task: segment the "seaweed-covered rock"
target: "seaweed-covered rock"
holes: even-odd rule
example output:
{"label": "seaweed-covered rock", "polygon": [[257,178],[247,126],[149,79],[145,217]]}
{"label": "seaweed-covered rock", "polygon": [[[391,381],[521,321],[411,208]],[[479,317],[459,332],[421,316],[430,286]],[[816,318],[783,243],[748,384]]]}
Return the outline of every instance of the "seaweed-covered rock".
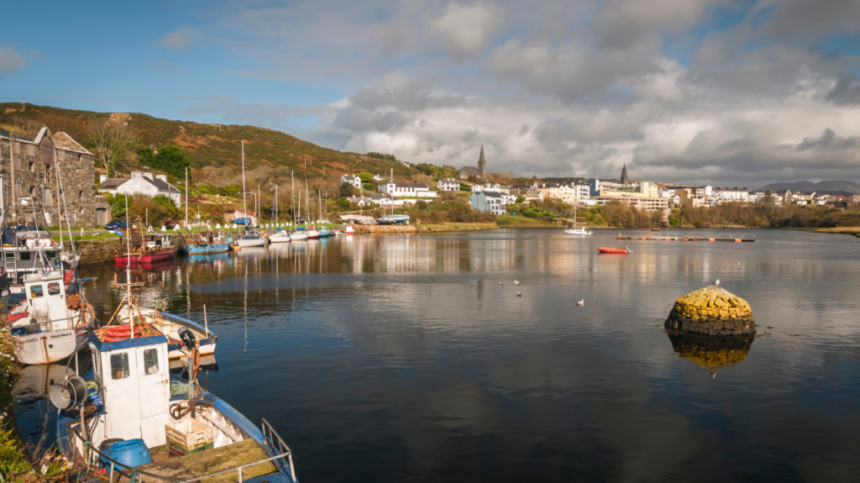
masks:
{"label": "seaweed-covered rock", "polygon": [[715,337],[677,332],[670,332],[669,337],[674,350],[682,357],[713,373],[726,366],[732,366],[744,360],[750,351],[755,336],[751,335],[741,336]]}
{"label": "seaweed-covered rock", "polygon": [[711,336],[724,336],[747,335],[755,334],[756,326],[749,304],[744,300],[723,289],[716,285],[712,285],[695,291],[676,300],[675,304],[664,325],[666,329]]}

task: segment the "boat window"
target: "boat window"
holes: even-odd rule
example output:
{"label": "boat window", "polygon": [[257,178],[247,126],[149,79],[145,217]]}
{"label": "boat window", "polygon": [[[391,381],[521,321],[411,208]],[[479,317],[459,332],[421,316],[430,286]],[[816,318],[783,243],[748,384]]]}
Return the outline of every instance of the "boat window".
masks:
{"label": "boat window", "polygon": [[51,295],[56,295],[60,294],[60,284],[56,282],[54,282],[48,284],[48,294]]}
{"label": "boat window", "polygon": [[32,285],[31,288],[31,298],[38,298],[43,296],[44,295],[43,291],[43,287],[40,285]]}
{"label": "boat window", "polygon": [[157,349],[149,349],[144,351],[144,367],[146,375],[153,374],[158,372],[158,358]]}
{"label": "boat window", "polygon": [[111,375],[112,379],[123,379],[129,377],[129,372],[128,353],[119,353],[110,355],[111,371]]}
{"label": "boat window", "polygon": [[30,260],[31,258],[31,253],[27,251],[21,251],[23,252],[19,252],[21,261],[22,260]]}
{"label": "boat window", "polygon": [[55,257],[56,256],[56,252],[52,251],[46,251],[44,252],[46,256],[46,257],[50,259]]}

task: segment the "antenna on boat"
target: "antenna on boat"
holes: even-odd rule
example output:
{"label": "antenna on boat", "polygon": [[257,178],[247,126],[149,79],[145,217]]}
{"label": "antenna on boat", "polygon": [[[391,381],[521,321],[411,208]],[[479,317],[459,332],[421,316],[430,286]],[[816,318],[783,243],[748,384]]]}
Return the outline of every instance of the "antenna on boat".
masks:
{"label": "antenna on boat", "polygon": [[[126,235],[127,249],[127,254],[126,273],[127,277],[126,281],[127,289],[129,320],[129,338],[134,339],[134,328],[132,306],[131,297],[132,299],[131,288],[131,275],[130,267],[131,263],[130,242],[130,236],[132,232],[132,227],[129,220],[128,193],[125,196],[126,220],[126,225],[127,231]],[[187,201],[187,195],[186,197],[186,203]]]}

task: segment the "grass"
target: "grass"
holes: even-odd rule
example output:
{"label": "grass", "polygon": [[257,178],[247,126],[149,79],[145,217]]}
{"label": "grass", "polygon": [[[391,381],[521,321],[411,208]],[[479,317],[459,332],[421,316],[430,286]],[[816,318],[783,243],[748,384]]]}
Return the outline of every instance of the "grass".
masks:
{"label": "grass", "polygon": [[495,223],[440,223],[436,224],[421,224],[420,226],[416,226],[416,229],[421,232],[446,232],[469,231],[486,231],[499,229],[499,226]]}
{"label": "grass", "polygon": [[556,228],[560,227],[560,225],[546,221],[525,216],[520,215],[516,216],[512,215],[501,215],[496,217],[496,222],[500,228],[529,228],[533,227]]}
{"label": "grass", "polygon": [[838,227],[822,228],[816,229],[813,231],[824,233],[849,234],[860,234],[860,227]]}

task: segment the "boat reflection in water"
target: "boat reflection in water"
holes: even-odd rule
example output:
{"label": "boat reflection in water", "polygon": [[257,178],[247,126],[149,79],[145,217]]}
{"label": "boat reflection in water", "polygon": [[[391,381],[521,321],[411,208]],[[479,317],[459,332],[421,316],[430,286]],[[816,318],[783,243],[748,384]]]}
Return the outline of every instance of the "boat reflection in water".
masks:
{"label": "boat reflection in water", "polygon": [[755,335],[727,337],[711,337],[671,331],[668,335],[674,350],[681,357],[687,359],[711,373],[714,377],[721,368],[734,365],[744,360],[749,353],[755,337]]}
{"label": "boat reflection in water", "polygon": [[194,255],[190,254],[186,256],[187,260],[192,263],[211,262],[222,260],[231,260],[231,255],[227,251],[222,253],[210,254]]}
{"label": "boat reflection in water", "polygon": [[[16,382],[13,388],[13,394],[17,399],[46,398],[48,394],[50,387],[54,384],[65,379],[67,375],[73,375],[75,370],[74,361],[67,367],[67,362],[24,366],[21,370],[21,376],[20,380]],[[87,351],[78,354],[81,365],[91,360]]]}

